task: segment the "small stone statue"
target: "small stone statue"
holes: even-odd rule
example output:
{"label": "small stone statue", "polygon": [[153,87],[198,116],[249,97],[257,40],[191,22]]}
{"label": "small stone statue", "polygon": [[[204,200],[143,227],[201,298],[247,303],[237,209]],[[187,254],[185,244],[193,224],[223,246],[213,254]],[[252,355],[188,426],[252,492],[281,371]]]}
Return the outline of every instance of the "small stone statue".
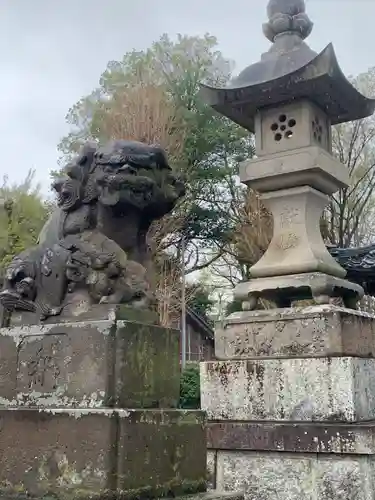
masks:
{"label": "small stone statue", "polygon": [[15,258],[6,271],[4,288],[0,295],[0,302],[7,311],[23,311],[37,314],[39,321],[83,305],[87,308],[97,303],[126,304],[136,307],[149,307],[153,298],[146,275],[147,251],[146,236],[151,223],[171,211],[180,197],[184,196],[184,186],[171,171],[165,152],[157,146],[149,146],[138,142],[119,140],[102,147],[87,143],[75,161],[66,167],[66,176],[56,181],[53,186],[58,196],[58,207],[42,229],[37,246],[23,252]]}

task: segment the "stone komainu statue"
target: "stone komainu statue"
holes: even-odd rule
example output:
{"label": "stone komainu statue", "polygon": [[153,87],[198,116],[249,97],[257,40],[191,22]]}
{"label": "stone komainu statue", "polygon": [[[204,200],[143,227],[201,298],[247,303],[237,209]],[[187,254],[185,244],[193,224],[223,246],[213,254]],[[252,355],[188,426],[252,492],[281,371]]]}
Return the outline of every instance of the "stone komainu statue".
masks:
{"label": "stone komainu statue", "polygon": [[180,197],[184,195],[184,185],[173,174],[164,151],[157,146],[148,146],[139,142],[118,140],[100,148],[90,142],[86,144],[75,161],[65,168],[65,177],[56,181],[53,186],[58,196],[58,207],[47,222],[42,230],[36,247],[26,250],[15,258],[6,271],[4,287],[0,295],[0,302],[6,311],[20,311],[37,314],[37,321],[65,312],[74,314],[74,308],[89,309],[91,305],[100,303],[123,304],[140,307],[148,307],[153,300],[146,274],[147,249],[146,236],[151,223],[171,211]]}

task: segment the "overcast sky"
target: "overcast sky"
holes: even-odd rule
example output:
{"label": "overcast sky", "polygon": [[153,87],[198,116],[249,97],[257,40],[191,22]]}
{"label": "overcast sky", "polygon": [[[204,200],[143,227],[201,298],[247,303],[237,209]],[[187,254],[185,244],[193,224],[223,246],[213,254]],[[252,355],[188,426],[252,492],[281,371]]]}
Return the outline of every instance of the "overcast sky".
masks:
{"label": "overcast sky", "polygon": [[[1,154],[0,175],[9,174],[10,180],[18,181],[23,179],[29,168],[36,168],[38,179],[47,191],[49,184],[48,171],[56,167],[58,155],[56,147],[61,137],[68,132],[65,116],[70,106],[97,86],[100,75],[109,60],[119,60],[128,50],[146,48],[164,33],[198,35],[207,32],[217,37],[224,55],[236,61],[236,72],[256,61],[269,44],[262,34],[261,25],[266,19],[266,0],[0,0],[1,11],[0,24],[0,47],[1,69],[0,89],[1,101],[0,140]],[[308,13],[315,24],[309,43],[313,49],[319,51],[332,40],[344,73],[351,74],[362,72],[375,65],[374,28],[375,0],[306,0]]]}

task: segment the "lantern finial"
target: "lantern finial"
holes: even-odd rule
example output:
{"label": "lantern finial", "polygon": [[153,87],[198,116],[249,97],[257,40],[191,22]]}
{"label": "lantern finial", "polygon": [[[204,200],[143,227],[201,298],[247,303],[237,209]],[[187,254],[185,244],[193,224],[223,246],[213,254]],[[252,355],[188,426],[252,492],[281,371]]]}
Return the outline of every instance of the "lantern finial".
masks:
{"label": "lantern finial", "polygon": [[267,7],[267,12],[269,21],[263,25],[263,31],[266,37],[273,43],[277,37],[284,34],[297,34],[303,39],[307,38],[310,34],[313,28],[313,24],[306,13],[306,9],[304,0],[270,0]]}

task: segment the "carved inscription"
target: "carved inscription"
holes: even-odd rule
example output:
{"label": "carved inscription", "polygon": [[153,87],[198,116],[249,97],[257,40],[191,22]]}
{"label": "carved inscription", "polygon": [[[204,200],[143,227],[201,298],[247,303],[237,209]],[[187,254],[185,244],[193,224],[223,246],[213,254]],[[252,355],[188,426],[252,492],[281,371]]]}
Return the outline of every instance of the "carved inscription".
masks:
{"label": "carved inscription", "polygon": [[60,374],[60,369],[54,358],[58,346],[58,342],[54,342],[46,352],[43,346],[39,347],[36,352],[34,358],[30,362],[28,367],[29,389],[36,385],[44,387],[46,379],[46,376],[51,378],[53,381],[53,389],[57,387],[58,378]]}
{"label": "carved inscription", "polygon": [[218,358],[223,353],[226,359],[236,359],[278,355],[289,356],[313,355],[326,350],[326,342],[324,333],[327,327],[323,324],[321,319],[317,318],[310,318],[306,320],[292,319],[292,321],[285,319],[279,320],[275,318],[275,321],[266,321],[247,324],[233,325],[222,331],[218,339],[217,348]]}
{"label": "carved inscription", "polygon": [[62,380],[61,380],[64,355],[63,343],[59,336],[51,335],[49,336],[41,337],[31,340],[29,339],[25,342],[21,342],[19,349],[18,372],[18,390],[25,392],[31,390],[41,392],[50,392],[56,390]]}
{"label": "carved inscription", "polygon": [[256,356],[261,355],[265,355],[269,352],[272,343],[272,339],[268,339],[266,331],[267,328],[265,324],[247,325],[244,332],[236,332],[235,336],[229,340],[225,339],[224,346],[226,356],[231,357]]}
{"label": "carved inscription", "polygon": [[299,241],[299,240],[298,236],[294,233],[284,233],[286,234],[281,234],[278,239],[277,244],[278,248],[279,248],[284,251],[294,248],[298,245]]}
{"label": "carved inscription", "polygon": [[300,214],[300,210],[296,208],[286,207],[285,206],[280,214],[280,224],[281,228],[288,228],[292,226],[294,224],[298,222],[298,219]]}

